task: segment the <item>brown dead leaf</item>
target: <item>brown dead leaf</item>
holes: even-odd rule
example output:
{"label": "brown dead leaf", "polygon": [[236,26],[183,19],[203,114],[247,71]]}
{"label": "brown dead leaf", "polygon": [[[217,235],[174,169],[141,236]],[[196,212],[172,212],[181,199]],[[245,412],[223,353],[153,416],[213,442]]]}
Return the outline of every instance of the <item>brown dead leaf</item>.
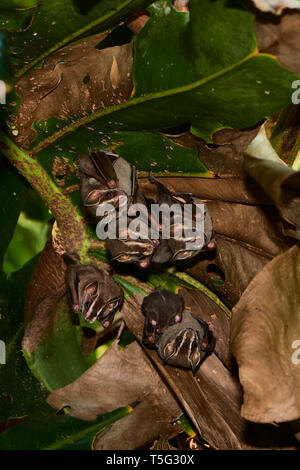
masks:
{"label": "brown dead leaf", "polygon": [[[151,359],[171,388],[175,393],[190,417],[201,437],[217,449],[241,448],[241,441],[239,433],[243,427],[239,412],[241,393],[239,384],[231,375],[218,358],[213,354],[206,359],[195,376],[189,371],[170,366],[164,365],[155,351],[146,349],[145,350]],[[123,317],[129,329],[133,332],[141,342],[142,336],[144,318],[137,306],[141,303],[138,295],[134,299],[130,298],[125,304],[122,311]],[[202,383],[201,376],[202,368],[210,374],[217,375],[218,388],[213,378],[214,383],[212,388],[206,377]],[[224,419],[220,410],[222,407],[222,400],[221,396],[227,397],[227,404],[223,403],[225,415],[227,410],[230,416],[228,416]],[[232,402],[228,407],[228,400],[230,400],[232,394]],[[218,367],[218,374],[215,372]]]}
{"label": "brown dead leaf", "polygon": [[[260,198],[259,186],[253,181],[252,187],[248,176],[248,180],[227,178],[212,179],[194,178],[159,178],[173,192],[188,192],[205,202],[212,218],[214,230],[216,234],[217,248],[214,252],[204,252],[191,262],[178,264],[179,268],[184,269],[205,284],[226,302],[232,305],[236,303],[251,280],[264,265],[271,259],[289,248],[294,242],[283,234],[282,221],[279,213],[274,205],[265,204],[266,196]],[[144,194],[149,197],[153,197],[153,185],[145,180],[141,180],[141,187]]]}
{"label": "brown dead leaf", "polygon": [[232,332],[231,336],[232,350],[238,362],[240,380],[244,390],[244,402],[242,408],[242,414],[246,419],[257,422],[279,422],[297,419],[300,415],[300,369],[297,357],[297,346],[299,351],[300,329],[300,248],[298,244],[285,253],[276,257],[254,278],[233,310]]}
{"label": "brown dead leaf", "polygon": [[252,0],[257,8],[263,11],[264,12],[270,12],[276,15],[280,15],[284,9],[289,8],[289,9],[293,9],[300,8],[297,0]]}
{"label": "brown dead leaf", "polygon": [[245,169],[250,176],[258,182],[263,189],[271,198],[285,220],[293,226],[293,228],[285,230],[287,234],[294,237],[299,240],[300,238],[300,172],[294,170],[283,163],[275,161],[258,158],[245,153],[245,161],[244,165]]}
{"label": "brown dead leaf", "polygon": [[186,268],[186,271],[208,287],[214,292],[226,303],[233,306],[239,299],[253,277],[263,268],[270,258],[251,250],[232,239],[230,240],[220,235],[216,237],[217,247],[216,251],[200,256],[197,261],[193,266]]}
{"label": "brown dead leaf", "polygon": [[208,254],[203,253],[202,257],[199,256],[197,263],[190,267],[186,268],[186,271],[206,285],[213,291],[226,303],[233,306],[239,299],[251,280],[263,267],[268,262],[270,258],[251,250],[239,243],[231,239],[227,239],[222,236],[216,236],[217,250]]}
{"label": "brown dead leaf", "polygon": [[62,257],[55,251],[52,245],[52,241],[49,239],[36,265],[26,296],[24,311],[25,320],[26,322],[32,319],[33,314],[42,315],[46,321],[48,315],[57,303],[66,293],[65,276],[66,265],[65,264]]}
{"label": "brown dead leaf", "polygon": [[183,425],[172,423],[164,421],[164,417],[160,414],[160,403],[155,395],[148,395],[142,402],[138,404],[130,414],[101,431],[96,438],[93,446],[95,450],[127,450],[138,449],[148,447],[153,443],[154,439],[159,438],[159,442],[166,446],[169,439],[175,436],[179,433],[183,431]]}
{"label": "brown dead leaf", "polygon": [[[196,197],[205,200],[217,200],[245,204],[272,205],[270,198],[257,184],[256,182],[249,179],[229,178],[211,178],[170,177],[166,178],[156,178],[171,190],[176,192],[191,193]],[[154,191],[153,185],[145,178],[140,178],[139,183],[141,189],[145,194],[153,197]]]}
{"label": "brown dead leaf", "polygon": [[66,406],[70,406],[70,415],[85,420],[93,420],[100,415],[123,406],[132,405],[134,410],[127,416],[113,425],[107,428],[98,435],[94,444],[96,449],[135,449],[153,442],[159,435],[168,432],[172,422],[178,419],[183,413],[173,396],[164,384],[137,342],[133,342],[121,350],[116,340],[99,360],[74,382],[60,389],[52,391],[47,400],[50,405],[57,409],[61,409]]}
{"label": "brown dead leaf", "polygon": [[274,207],[260,205],[256,206],[218,201],[206,201],[206,205],[213,220],[214,231],[218,234],[237,242],[254,252],[267,257],[275,256],[287,249],[288,245],[286,239],[282,234],[278,214]]}
{"label": "brown dead leaf", "polygon": [[[259,425],[250,424],[240,416],[240,407],[242,399],[242,393],[240,385],[237,379],[222,363],[213,352],[202,364],[194,377],[191,371],[184,370],[163,364],[155,351],[143,348],[166,382],[172,389],[183,406],[201,437],[216,449],[272,448],[277,447],[292,446],[290,439],[292,434],[287,434],[283,439],[281,429]],[[127,325],[141,342],[143,327],[143,317],[140,310],[141,296],[137,295],[128,299],[122,310],[123,317]]]}
{"label": "brown dead leaf", "polygon": [[100,41],[107,36],[102,34],[93,37],[59,50],[46,59],[42,68],[35,69],[16,83],[16,91],[21,100],[19,114],[11,117],[18,134],[15,140],[21,147],[28,148],[35,136],[35,132],[31,127],[34,122],[47,119],[54,116],[61,119],[68,119],[72,116],[80,115],[84,116],[91,111],[95,112],[120,103],[126,101],[130,95],[132,88],[131,72],[133,59],[132,43],[103,49],[96,48]]}
{"label": "brown dead leaf", "polygon": [[[256,10],[255,15],[255,25],[254,23],[255,33],[257,38],[259,51],[274,55],[282,65],[300,76],[300,52],[299,48],[300,38],[300,12],[294,10],[292,11],[285,11],[280,18],[269,14],[262,14]],[[299,8],[299,2],[297,0],[292,2]],[[278,11],[281,12],[280,8]]]}
{"label": "brown dead leaf", "polygon": [[237,178],[246,179],[247,176],[243,169],[243,152],[255,137],[259,130],[260,124],[251,128],[242,130],[228,129],[222,129],[213,134],[213,143],[209,144],[187,131],[177,136],[164,132],[171,140],[178,144],[191,148],[197,149],[200,161],[219,178]]}

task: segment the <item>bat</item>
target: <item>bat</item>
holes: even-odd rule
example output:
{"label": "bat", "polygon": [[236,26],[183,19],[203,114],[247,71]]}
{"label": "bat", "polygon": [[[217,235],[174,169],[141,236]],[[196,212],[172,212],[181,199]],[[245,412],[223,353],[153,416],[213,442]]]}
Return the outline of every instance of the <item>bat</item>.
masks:
{"label": "bat", "polygon": [[128,238],[124,240],[116,239],[107,239],[106,244],[107,249],[110,254],[112,261],[116,261],[122,263],[132,263],[138,265],[141,269],[149,268],[151,256],[155,249],[155,242],[151,240],[134,240],[128,236]]}
{"label": "bat", "polygon": [[[136,176],[130,165],[123,159],[117,155],[112,153],[100,150],[92,151],[90,149],[88,154],[82,155],[78,158],[80,178],[80,188],[84,211],[88,221],[95,224],[101,219],[96,214],[98,206],[102,204],[111,204],[117,211],[120,207],[120,201],[125,204],[132,191],[132,187],[136,184]],[[119,196],[123,196],[122,200]]]}
{"label": "bat", "polygon": [[123,291],[113,278],[103,271],[93,266],[88,266],[77,264],[71,264],[67,267],[66,274],[66,280],[70,302],[73,312],[77,313],[81,312],[84,320],[89,323],[93,323],[95,320],[99,321],[104,328],[110,326],[114,318],[116,311],[121,309],[123,303],[124,297]]}
{"label": "bat", "polygon": [[[117,219],[117,230],[119,236],[115,239],[106,239],[106,247],[111,257],[112,261],[116,261],[122,263],[134,263],[143,269],[149,267],[151,258],[159,243],[158,237],[159,237],[158,231],[156,228],[157,238],[150,238],[149,211],[149,204],[145,197],[139,192],[138,186],[136,183],[132,188],[132,192],[130,196],[130,202],[127,211],[127,221],[125,229],[119,229],[119,215]],[[138,204],[143,217],[141,218],[138,227],[131,227],[137,215],[134,208],[135,204]],[[141,231],[143,232],[143,237],[139,236]]]}
{"label": "bat", "polygon": [[[216,248],[215,239],[215,235],[213,231],[212,220],[204,203],[190,194],[178,193],[171,192],[150,173],[149,178],[150,182],[156,185],[157,189],[157,204],[166,204],[170,207],[174,204],[179,204],[182,209],[185,208],[187,218],[190,222],[191,228],[195,229],[197,217],[196,204],[204,205],[203,220],[204,233],[202,233],[204,242],[199,242],[196,250],[187,245],[188,242],[198,242],[196,234],[192,237],[183,235],[181,237],[175,236],[180,228],[180,233],[184,233],[182,225],[183,221],[178,222],[173,215],[170,221],[170,239],[164,239],[161,237],[159,245],[152,257],[151,262],[154,264],[161,264],[172,263],[193,258],[203,250],[212,250]],[[163,225],[160,230],[163,235]],[[189,206],[189,212],[187,209]]]}
{"label": "bat", "polygon": [[182,319],[180,323],[173,324],[166,329],[163,334],[158,337],[155,343],[156,350],[163,361],[169,365],[181,368],[190,369],[195,373],[201,362],[213,351],[215,344],[215,339],[206,322],[199,318],[193,315],[190,311],[185,309],[182,313]]}
{"label": "bat", "polygon": [[182,319],[182,313],[184,309],[184,303],[182,297],[171,292],[160,288],[157,288],[156,290],[144,298],[142,305],[142,311],[145,317],[143,336],[143,341],[149,348],[155,348],[156,341],[163,332],[171,326],[180,323]]}

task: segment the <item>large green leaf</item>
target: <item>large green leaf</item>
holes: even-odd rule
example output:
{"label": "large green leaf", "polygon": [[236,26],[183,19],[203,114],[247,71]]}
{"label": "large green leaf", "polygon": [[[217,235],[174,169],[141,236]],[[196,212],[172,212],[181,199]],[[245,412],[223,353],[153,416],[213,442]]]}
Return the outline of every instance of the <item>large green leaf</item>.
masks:
{"label": "large green leaf", "polygon": [[0,29],[9,30],[7,31],[17,30],[21,31],[29,27],[33,17],[34,12],[36,11],[36,7],[38,4],[38,0],[0,0]]}
{"label": "large green leaf", "polygon": [[[6,45],[5,39],[2,33],[0,31],[0,80],[2,80],[6,82],[7,83],[11,83],[12,79],[12,72],[8,55]],[[0,106],[1,108],[2,100],[2,96],[0,96]],[[2,90],[1,88],[1,92],[2,94]]]}
{"label": "large green leaf", "polygon": [[[51,174],[54,159],[58,157],[68,159],[69,163],[73,162],[76,156],[87,152],[87,141],[90,148],[97,148],[108,149],[117,153],[127,160],[130,163],[136,166],[139,171],[147,171],[151,170],[155,175],[169,175],[167,174],[206,177],[212,177],[213,173],[208,170],[199,160],[197,150],[184,147],[175,143],[158,132],[126,132],[116,131],[101,137],[90,127],[89,129],[85,128],[80,128],[76,132],[65,137],[59,146],[55,144],[38,153],[38,160],[47,171]],[[72,153],[65,151],[72,148]]]}
{"label": "large green leaf", "polygon": [[6,8],[0,8],[0,29],[11,31],[15,30],[18,31],[22,31],[28,28],[33,20],[33,16],[36,10],[35,8],[15,10]]}
{"label": "large green leaf", "polygon": [[30,418],[0,434],[0,449],[4,450],[90,450],[96,434],[105,427],[110,425],[114,422],[131,412],[131,407],[125,407],[100,416],[95,421],[89,422],[80,420],[67,415],[59,415],[55,414],[54,410],[49,406],[46,412],[42,413],[36,413]]}
{"label": "large green leaf", "polygon": [[[84,2],[77,0],[53,0],[50,2],[46,0],[42,0],[39,4],[38,10],[30,27],[24,32],[15,32],[8,35],[10,52],[15,61],[19,61],[18,67],[20,76],[30,68],[42,60],[55,50],[85,34],[92,29],[103,31],[117,24],[137,10],[146,6],[152,3],[148,0],[91,0]],[[27,2],[31,4],[36,2]]]}
{"label": "large green leaf", "polygon": [[7,160],[4,159],[0,153],[0,218],[1,222],[0,231],[0,262],[2,267],[3,258],[9,243],[13,235],[19,215],[24,203],[24,199],[28,189],[28,185],[24,179],[20,176]]}
{"label": "large green leaf", "polygon": [[[273,56],[258,53],[253,29],[253,18],[250,12],[244,9],[238,1],[228,2],[224,0],[211,1],[207,0],[190,2],[191,14],[174,11],[171,0],[161,0],[149,8],[151,16],[145,27],[135,38],[135,50],[133,75],[135,84],[134,93],[127,102],[83,116],[72,116],[69,122],[56,119],[41,123],[35,126],[40,134],[33,144],[33,153],[43,151],[43,161],[47,161],[47,154],[53,155],[55,151],[80,153],[85,142],[92,146],[110,146],[111,142],[105,136],[126,132],[164,129],[184,123],[190,123],[193,132],[208,141],[216,130],[224,127],[243,128],[251,126],[290,102],[291,84],[296,76],[281,66]],[[151,157],[155,161],[155,151]]]}
{"label": "large green leaf", "polygon": [[34,7],[38,4],[38,0],[0,0],[0,8],[15,9],[25,9]]}
{"label": "large green leaf", "polygon": [[21,212],[13,237],[9,245],[4,258],[3,269],[5,273],[9,273],[14,272],[22,268],[22,266],[36,255],[42,251],[48,238],[49,226],[47,222],[43,221],[36,221],[26,217],[25,213]]}
{"label": "large green leaf", "polygon": [[42,409],[45,405],[46,392],[41,387],[40,383],[35,379],[28,368],[25,360],[21,351],[21,343],[25,327],[23,315],[25,294],[32,272],[36,260],[33,260],[20,271],[14,274],[7,279],[1,277],[0,290],[1,288],[0,297],[1,302],[0,309],[0,339],[5,342],[6,348],[6,363],[0,366],[0,381],[1,385],[0,396],[0,422],[11,417],[21,417],[29,414],[38,409]]}

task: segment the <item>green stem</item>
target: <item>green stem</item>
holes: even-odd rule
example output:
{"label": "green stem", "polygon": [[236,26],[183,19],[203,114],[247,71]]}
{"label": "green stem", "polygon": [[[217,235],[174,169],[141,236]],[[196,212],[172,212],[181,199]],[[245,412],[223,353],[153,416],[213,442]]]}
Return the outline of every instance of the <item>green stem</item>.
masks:
{"label": "green stem", "polygon": [[177,272],[172,269],[172,268],[168,271],[170,272],[176,277],[184,281],[188,284],[189,284],[196,289],[202,292],[208,297],[224,311],[229,318],[231,318],[231,312],[226,306],[219,298],[216,294],[215,294],[203,284],[198,281],[188,274],[184,272]]}
{"label": "green stem", "polygon": [[76,254],[81,262],[87,262],[87,255],[90,245],[85,223],[82,217],[78,214],[67,196],[62,193],[46,172],[35,159],[15,144],[6,133],[0,130],[0,144],[1,152],[17,169],[33,188],[41,197],[52,213],[58,224],[66,251],[72,253]]}

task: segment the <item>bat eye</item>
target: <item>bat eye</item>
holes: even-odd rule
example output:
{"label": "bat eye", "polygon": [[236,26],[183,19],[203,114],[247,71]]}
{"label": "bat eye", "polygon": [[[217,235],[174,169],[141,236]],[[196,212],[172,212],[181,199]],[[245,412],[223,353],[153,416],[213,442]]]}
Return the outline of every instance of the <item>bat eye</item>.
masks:
{"label": "bat eye", "polygon": [[88,196],[86,201],[86,205],[97,205],[99,201],[100,197],[101,194],[99,190],[95,190],[91,192],[90,192]]}
{"label": "bat eye", "polygon": [[105,198],[106,199],[112,199],[114,196],[114,192],[112,191],[108,191],[107,193],[106,191]]}
{"label": "bat eye", "polygon": [[97,282],[91,284],[86,287],[85,292],[87,296],[91,296],[91,297],[95,296],[97,292],[98,284]]}
{"label": "bat eye", "polygon": [[191,255],[191,251],[183,251],[179,253],[175,256],[175,259],[179,259],[180,260],[189,258]]}
{"label": "bat eye", "polygon": [[131,256],[126,254],[120,256],[116,259],[120,262],[126,262],[131,260]]}
{"label": "bat eye", "polygon": [[117,308],[119,304],[119,300],[117,298],[117,300],[109,302],[110,303],[106,304],[101,313],[101,316],[103,319],[112,314]]}
{"label": "bat eye", "polygon": [[151,318],[150,323],[151,325],[155,327],[156,325],[157,327],[158,322],[156,320],[152,319]]}
{"label": "bat eye", "polygon": [[115,309],[116,308],[117,308],[119,301],[117,300],[114,301],[107,304],[109,305],[106,306],[106,310],[111,311]]}
{"label": "bat eye", "polygon": [[151,245],[147,245],[142,251],[145,256],[150,255],[153,253],[154,247]]}

